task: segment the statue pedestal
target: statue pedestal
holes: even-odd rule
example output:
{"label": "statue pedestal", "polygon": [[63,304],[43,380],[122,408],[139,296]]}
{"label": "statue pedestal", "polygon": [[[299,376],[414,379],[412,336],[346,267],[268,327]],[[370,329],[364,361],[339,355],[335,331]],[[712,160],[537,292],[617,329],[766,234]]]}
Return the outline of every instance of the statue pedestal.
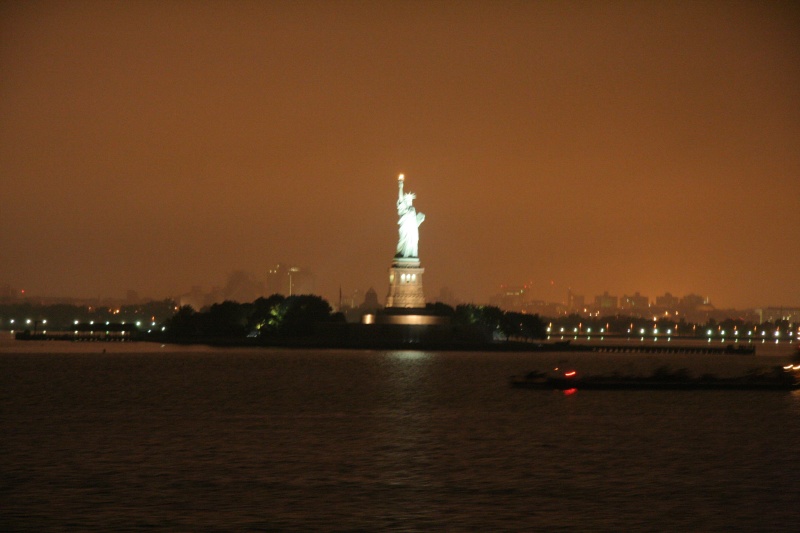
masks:
{"label": "statue pedestal", "polygon": [[400,258],[396,257],[389,271],[389,291],[386,302],[386,308],[425,308],[425,300],[423,291],[422,276],[424,269],[420,267],[420,262],[418,258]]}

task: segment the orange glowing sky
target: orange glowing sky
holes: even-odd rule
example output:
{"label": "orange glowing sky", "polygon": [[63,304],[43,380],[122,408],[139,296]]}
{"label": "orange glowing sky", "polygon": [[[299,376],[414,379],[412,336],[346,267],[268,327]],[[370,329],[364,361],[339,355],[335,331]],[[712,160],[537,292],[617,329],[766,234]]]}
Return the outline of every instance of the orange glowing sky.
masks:
{"label": "orange glowing sky", "polygon": [[590,299],[597,294],[702,294],[719,307],[800,305],[800,11],[792,2],[75,2],[7,2],[0,5],[0,282],[40,295],[122,296],[128,288],[158,299],[221,283],[231,270],[247,270],[261,280],[274,262],[299,264],[315,272],[318,293],[334,302],[339,291],[374,288],[384,297],[396,238],[396,178],[401,171],[427,219],[420,229],[420,251],[429,301],[446,285],[463,301],[485,302],[500,284],[530,283],[535,298],[563,301],[568,287]]}

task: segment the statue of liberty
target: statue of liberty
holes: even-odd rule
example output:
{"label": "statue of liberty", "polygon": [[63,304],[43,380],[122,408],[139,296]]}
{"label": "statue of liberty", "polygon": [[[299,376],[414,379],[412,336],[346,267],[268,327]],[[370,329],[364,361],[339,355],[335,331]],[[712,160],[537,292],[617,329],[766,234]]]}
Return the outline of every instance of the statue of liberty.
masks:
{"label": "statue of liberty", "polygon": [[398,181],[399,190],[397,204],[399,232],[399,238],[395,257],[400,258],[418,258],[419,225],[425,220],[425,215],[421,213],[417,213],[412,203],[415,198],[415,194],[411,193],[404,194],[403,190],[404,182],[404,175],[400,174]]}

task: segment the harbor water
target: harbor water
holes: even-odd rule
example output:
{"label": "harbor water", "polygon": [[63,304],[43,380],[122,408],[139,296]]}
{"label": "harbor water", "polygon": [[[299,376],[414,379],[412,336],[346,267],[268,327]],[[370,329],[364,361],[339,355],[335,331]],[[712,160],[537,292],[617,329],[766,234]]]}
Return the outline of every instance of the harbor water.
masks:
{"label": "harbor water", "polygon": [[592,371],[642,372],[662,366],[723,374],[782,364],[789,355],[701,356],[570,353],[517,353],[240,349],[148,345],[7,342],[0,347],[0,524],[2,531],[559,531],[797,531],[800,494],[800,392],[750,391],[579,391],[572,393],[511,389],[510,375],[560,366]]}

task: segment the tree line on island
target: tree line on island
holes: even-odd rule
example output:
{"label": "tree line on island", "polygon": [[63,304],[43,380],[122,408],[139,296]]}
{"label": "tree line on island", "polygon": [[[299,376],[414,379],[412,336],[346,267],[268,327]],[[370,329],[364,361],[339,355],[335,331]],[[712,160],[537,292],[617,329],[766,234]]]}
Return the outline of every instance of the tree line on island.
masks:
{"label": "tree line on island", "polygon": [[[343,313],[335,312],[326,300],[317,295],[298,295],[288,296],[274,294],[248,303],[229,301],[214,304],[200,311],[196,311],[190,306],[180,307],[174,315],[165,322],[164,339],[173,340],[256,338],[265,340],[309,337],[317,334],[319,324],[346,324]],[[504,311],[497,307],[466,304],[454,307],[438,302],[426,305],[425,313],[449,317],[452,329],[469,328],[480,331],[487,340],[527,340],[546,338],[546,325],[538,316]]]}
{"label": "tree line on island", "polygon": [[[275,294],[249,303],[240,303],[230,300],[204,307],[199,311],[187,306],[181,307],[172,299],[119,306],[93,306],[70,304],[43,305],[24,301],[0,302],[0,330],[20,333],[110,331],[126,330],[133,338],[182,342],[202,342],[208,339],[261,339],[265,341],[311,337],[319,333],[320,325],[332,329],[358,326],[346,322],[344,313],[334,312],[327,301],[316,295],[286,296]],[[669,335],[692,338],[754,338],[789,339],[798,325],[785,319],[756,323],[737,318],[729,318],[718,322],[711,318],[703,323],[687,322],[684,317],[647,317],[619,314],[597,317],[574,314],[543,319],[539,316],[503,310],[495,306],[467,304],[454,307],[439,302],[426,305],[425,313],[448,317],[453,332],[477,332],[484,340],[515,340],[526,341],[544,338],[563,339],[573,335],[592,336],[605,334],[638,336]]]}

